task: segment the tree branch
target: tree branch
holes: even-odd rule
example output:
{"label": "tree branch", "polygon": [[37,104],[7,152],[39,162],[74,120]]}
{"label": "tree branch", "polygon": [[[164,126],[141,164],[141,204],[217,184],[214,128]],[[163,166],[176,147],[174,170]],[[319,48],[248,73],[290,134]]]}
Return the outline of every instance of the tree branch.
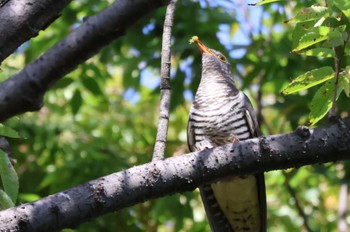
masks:
{"label": "tree branch", "polygon": [[11,0],[4,3],[0,8],[0,30],[0,65],[3,60],[16,50],[21,44],[33,37],[37,36],[40,30],[43,30],[58,18],[60,13],[72,0],[62,0],[58,1],[52,0],[38,0],[34,1],[30,0]]}
{"label": "tree branch", "polygon": [[120,36],[124,35],[126,30],[139,19],[143,17],[152,11],[164,5],[168,0],[119,0],[98,14],[90,17],[80,27],[65,38],[32,63],[27,65],[23,70],[0,84],[0,122],[15,115],[29,111],[34,111],[38,110],[42,107],[43,97],[45,93],[55,82],[74,69],[79,64],[86,60],[98,52],[101,48]]}
{"label": "tree branch", "polygon": [[169,158],[134,167],[88,182],[84,184],[47,197],[35,202],[25,204],[4,210],[0,212],[0,231],[51,231],[69,227],[73,227],[83,222],[109,212],[121,209],[148,200],[179,192],[192,190],[200,185],[228,175],[243,175],[279,169],[298,167],[305,165],[350,159],[350,118],[328,126],[312,129],[301,127],[294,132],[286,134],[263,137],[246,140],[207,150]]}
{"label": "tree branch", "polygon": [[170,104],[171,88],[170,81],[171,57],[171,34],[174,18],[176,7],[177,0],[171,0],[167,8],[164,22],[163,31],[161,61],[161,73],[160,92],[161,96],[160,105],[160,109],[158,123],[158,127],[152,161],[160,160],[164,158],[164,154],[166,146],[167,135],[168,131],[169,116]]}

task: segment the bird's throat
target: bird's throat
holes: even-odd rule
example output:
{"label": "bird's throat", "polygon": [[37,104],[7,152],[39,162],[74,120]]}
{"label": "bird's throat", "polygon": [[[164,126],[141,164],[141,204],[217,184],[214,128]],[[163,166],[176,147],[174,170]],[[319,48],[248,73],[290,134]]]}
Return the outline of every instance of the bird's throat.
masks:
{"label": "bird's throat", "polygon": [[[216,108],[220,105],[224,105],[230,102],[232,97],[238,94],[239,92],[234,85],[233,80],[228,80],[224,78],[216,77],[212,77],[210,78],[202,78],[195,97],[194,103],[194,107],[198,109],[204,108],[205,109],[212,108]],[[231,87],[234,86],[234,88]]]}

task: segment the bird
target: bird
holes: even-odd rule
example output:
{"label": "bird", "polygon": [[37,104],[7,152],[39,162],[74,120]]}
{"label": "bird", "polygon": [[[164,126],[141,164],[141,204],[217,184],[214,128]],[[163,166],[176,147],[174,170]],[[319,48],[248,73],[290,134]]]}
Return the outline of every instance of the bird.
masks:
{"label": "bird", "polygon": [[[187,130],[187,139],[189,148],[191,152],[203,150],[259,136],[259,129],[255,112],[249,99],[244,93],[237,88],[232,75],[230,63],[222,53],[206,46],[199,40],[198,36],[193,36],[190,42],[196,43],[202,56],[202,70],[200,83],[196,92],[189,114]],[[213,232],[262,232],[266,231],[266,199],[264,173],[257,173],[257,174],[241,176],[228,176],[211,183],[199,186],[200,193],[210,226]]]}

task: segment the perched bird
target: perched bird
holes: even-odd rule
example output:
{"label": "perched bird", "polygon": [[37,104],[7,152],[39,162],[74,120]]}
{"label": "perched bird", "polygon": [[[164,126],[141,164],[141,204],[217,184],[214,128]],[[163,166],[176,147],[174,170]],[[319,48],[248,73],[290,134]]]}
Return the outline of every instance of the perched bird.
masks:
{"label": "perched bird", "polygon": [[[208,48],[195,36],[190,40],[197,44],[202,55],[202,73],[201,80],[190,111],[187,132],[188,144],[191,151],[198,151],[258,136],[259,132],[255,113],[249,100],[244,93],[238,90],[232,78],[231,67],[226,57],[216,50]],[[244,176],[229,176],[210,184],[199,187],[202,199],[211,228],[213,232],[227,232],[231,231],[258,232],[266,231],[266,203],[264,173]]]}

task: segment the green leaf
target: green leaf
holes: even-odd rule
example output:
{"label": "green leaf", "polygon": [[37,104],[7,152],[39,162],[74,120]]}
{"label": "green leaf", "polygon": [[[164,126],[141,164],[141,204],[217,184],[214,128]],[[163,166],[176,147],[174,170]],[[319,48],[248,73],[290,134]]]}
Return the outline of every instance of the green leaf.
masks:
{"label": "green leaf", "polygon": [[97,95],[103,95],[103,93],[100,88],[98,84],[95,79],[91,78],[86,78],[82,80],[82,82],[85,88],[89,90],[92,94]]}
{"label": "green leaf", "polygon": [[32,202],[40,199],[41,198],[40,195],[32,193],[20,193],[19,196],[19,201]]}
{"label": "green leaf", "polygon": [[345,75],[350,82],[350,66],[346,66],[345,70],[344,71]]}
{"label": "green leaf", "polygon": [[282,0],[263,0],[261,1],[253,4],[249,4],[247,5],[257,6],[266,4],[280,1]]}
{"label": "green leaf", "polygon": [[339,83],[341,88],[345,90],[344,91],[347,97],[350,97],[350,66],[346,66],[344,73],[344,75],[340,75]]}
{"label": "green leaf", "polygon": [[0,189],[0,201],[1,209],[5,209],[15,206],[15,205],[12,201],[10,197],[4,191]]}
{"label": "green leaf", "polygon": [[320,47],[321,48],[316,48],[310,49],[300,53],[300,54],[308,56],[322,57],[327,58],[333,57],[335,56],[335,52],[331,49],[330,48],[326,48]]}
{"label": "green leaf", "polygon": [[71,100],[70,104],[72,109],[72,113],[75,115],[76,115],[80,108],[82,104],[82,98],[80,90],[75,90],[75,91]]}
{"label": "green leaf", "polygon": [[339,87],[343,89],[347,97],[350,97],[350,83],[349,79],[345,76],[344,75],[340,75],[339,78]]}
{"label": "green leaf", "polygon": [[329,34],[332,30],[332,28],[323,26],[319,27],[316,27],[311,29],[301,37],[296,48],[293,49],[292,52],[297,52],[310,46],[318,43],[322,41],[324,41],[328,39],[328,36]]}
{"label": "green leaf", "polygon": [[312,70],[305,73],[299,76],[292,81],[281,93],[282,95],[286,95],[306,89],[319,84],[330,79],[334,77],[334,72],[332,68],[333,67],[328,66]]}
{"label": "green leaf", "polygon": [[313,5],[313,6],[305,8],[304,8],[297,13],[296,16],[289,20],[286,20],[285,23],[294,22],[305,22],[313,20],[322,18],[323,17],[328,17],[329,15],[328,7],[320,6]]}
{"label": "green leaf", "polygon": [[307,22],[305,23],[298,23],[296,24],[294,29],[292,35],[293,48],[298,46],[300,40],[303,35],[314,26],[314,22]]}
{"label": "green leaf", "polygon": [[347,0],[333,0],[334,4],[339,8],[346,17],[350,18],[350,2]]}
{"label": "green leaf", "polygon": [[308,30],[307,29],[308,32],[301,36],[298,42],[297,41],[297,46],[291,51],[293,52],[298,52],[301,50],[306,48],[323,41],[328,40],[329,46],[333,47],[341,45],[344,43],[344,38],[343,34],[346,27],[347,26],[343,25],[336,28],[327,27],[325,26],[315,27]]}
{"label": "green leaf", "polygon": [[62,78],[64,79],[60,79],[52,88],[53,89],[60,89],[65,88],[73,82],[73,79],[71,78]]}
{"label": "green leaf", "polygon": [[7,154],[2,150],[0,148],[0,174],[3,186],[6,193],[10,198],[12,202],[16,202],[18,194],[19,184],[17,173],[15,171],[9,159]]}
{"label": "green leaf", "polygon": [[16,132],[18,131],[16,131],[11,128],[4,125],[0,123],[0,136],[2,136],[14,138],[21,138],[21,136]]}
{"label": "green leaf", "polygon": [[343,45],[345,40],[347,40],[347,33],[345,32],[346,26],[347,25],[343,25],[336,28],[329,33],[329,38],[327,42],[329,43],[329,46],[334,47]]}
{"label": "green leaf", "polygon": [[[326,82],[325,84],[321,86],[314,96],[311,103],[310,108],[309,121],[311,126],[315,124],[325,116],[331,108],[334,94],[335,82],[335,78],[331,80]],[[340,88],[337,92],[337,99],[341,92]]]}

